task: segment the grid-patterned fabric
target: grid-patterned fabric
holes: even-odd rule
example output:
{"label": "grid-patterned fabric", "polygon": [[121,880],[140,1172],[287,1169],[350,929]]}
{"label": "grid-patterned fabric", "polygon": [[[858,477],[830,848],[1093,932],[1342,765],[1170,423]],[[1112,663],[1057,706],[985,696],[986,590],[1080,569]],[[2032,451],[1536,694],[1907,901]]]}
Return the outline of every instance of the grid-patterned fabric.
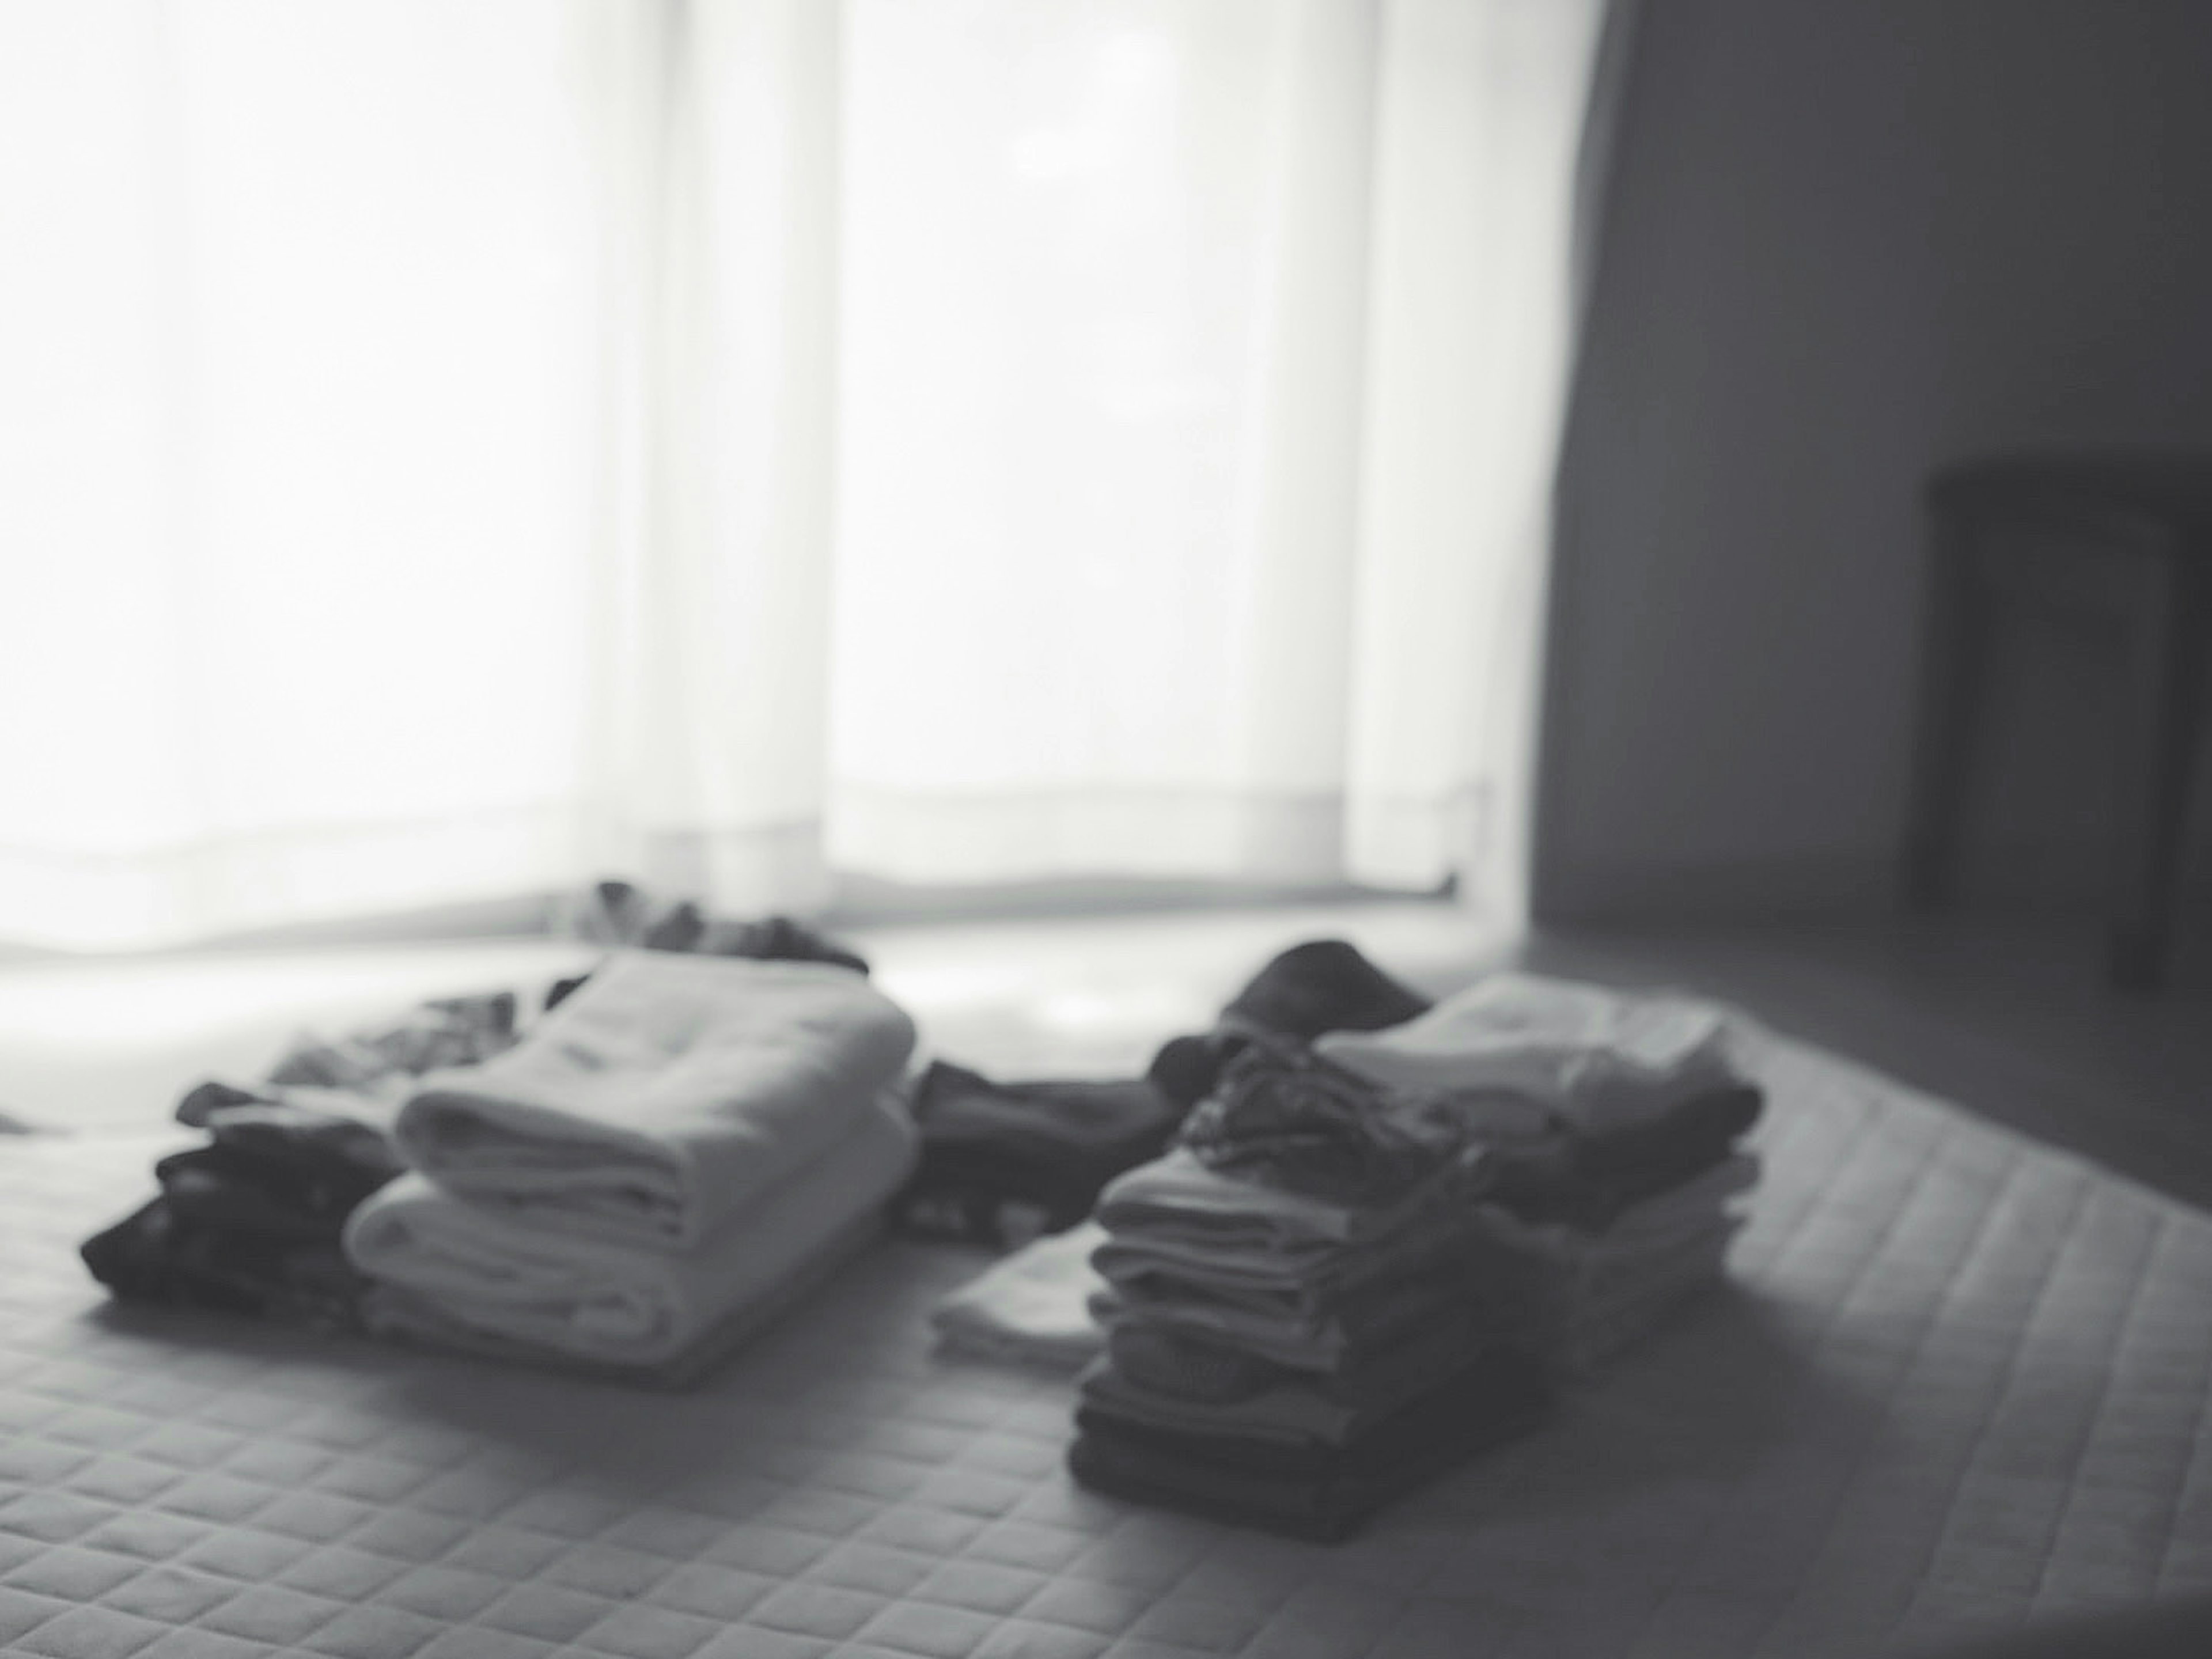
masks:
{"label": "grid-patterned fabric", "polygon": [[1554,1425],[1446,1478],[1339,1546],[1308,1545],[1129,1507],[1073,1488],[1060,1466],[1072,1406],[1065,1382],[933,1357],[922,1315],[933,1295],[981,1267],[975,1253],[915,1244],[878,1247],[696,1393],[673,1396],[198,1316],[109,1310],[73,1255],[75,1241],[142,1194],[153,1140],[27,1139],[0,1150],[0,1650],[76,1659],[269,1654],[782,1658],[826,1654],[1039,1659],[1240,1655],[1376,1659],[1856,1654],[1893,1632],[2212,1587],[2212,1222],[2092,1167],[2025,1143],[1809,1050],[1777,1043],[1766,1057],[1768,1176],[1733,1256],[1735,1279],[1579,1391]]}

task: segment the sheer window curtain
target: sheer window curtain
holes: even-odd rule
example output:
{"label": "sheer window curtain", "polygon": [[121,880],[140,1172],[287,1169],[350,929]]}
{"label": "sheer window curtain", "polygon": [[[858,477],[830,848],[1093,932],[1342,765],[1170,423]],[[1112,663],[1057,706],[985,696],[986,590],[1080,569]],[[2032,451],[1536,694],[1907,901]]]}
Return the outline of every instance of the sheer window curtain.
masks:
{"label": "sheer window curtain", "polygon": [[1455,873],[1486,903],[1514,904],[1548,487],[1567,357],[1571,180],[1602,0],[83,0],[0,5],[0,939],[94,948],[556,890],[613,869],[743,910],[820,903],[844,871],[937,884],[1112,872],[1429,888]]}

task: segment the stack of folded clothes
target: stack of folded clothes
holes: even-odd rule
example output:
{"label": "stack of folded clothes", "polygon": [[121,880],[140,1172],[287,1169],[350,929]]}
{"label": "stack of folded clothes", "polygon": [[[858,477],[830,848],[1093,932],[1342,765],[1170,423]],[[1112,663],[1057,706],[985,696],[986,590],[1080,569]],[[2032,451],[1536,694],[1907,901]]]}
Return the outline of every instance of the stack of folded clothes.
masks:
{"label": "stack of folded clothes", "polygon": [[1760,1115],[1764,1097],[1739,1064],[1736,1036],[1726,1014],[1707,1004],[1666,995],[1632,994],[1528,975],[1497,974],[1402,1025],[1382,1032],[1329,1034],[1316,1040],[1315,1051],[1377,1085],[1462,1102],[1520,1102],[1540,1109],[1551,1121],[1550,1133],[1492,1145],[1488,1189],[1478,1210],[1488,1293],[1526,1324],[1521,1339],[1567,1374],[1585,1371],[1661,1325],[1687,1297],[1717,1280],[1760,1164],[1742,1141]]}
{"label": "stack of folded clothes", "polygon": [[1093,1299],[1107,1350],[1084,1374],[1070,1468],[1098,1489],[1315,1536],[1338,1536],[1397,1492],[1540,1419],[1557,1387],[1660,1327],[1692,1293],[1716,1281],[1759,1164],[1743,1140],[1761,1114],[1762,1095],[1740,1067],[1728,1018],[1706,1005],[1505,973],[1387,1024],[1389,981],[1337,945],[1327,958],[1332,983],[1364,988],[1359,1019],[1232,1021],[1154,1065],[1206,1085],[1168,1154],[1109,1184],[1097,1208],[1104,1238],[1092,1259],[1107,1287]]}
{"label": "stack of folded clothes", "polygon": [[431,1000],[392,1020],[334,1042],[303,1038],[253,1087],[207,1082],[187,1093],[176,1111],[180,1122],[207,1131],[207,1143],[166,1157],[155,1166],[161,1194],[80,1247],[88,1269],[119,1298],[175,1306],[210,1308],[331,1328],[355,1328],[365,1283],[340,1251],[341,1228],[354,1208],[404,1168],[390,1133],[399,1105],[426,1072],[478,1063],[514,1044],[516,1004],[511,993]]}
{"label": "stack of folded clothes", "polygon": [[909,1018],[850,967],[627,949],[615,951],[510,1049],[479,1066],[428,1078],[397,1115],[394,1138],[410,1170],[355,1210],[343,1234],[346,1257],[376,1284],[363,1304],[368,1323],[380,1334],[665,1383],[685,1383],[841,1263],[874,1232],[884,1203],[912,1171],[915,1136],[904,1105],[903,1072],[916,1036]]}
{"label": "stack of folded clothes", "polygon": [[1506,1340],[1485,1300],[1470,1248],[1475,1206],[1490,1182],[1489,1141],[1540,1131],[1539,1115],[1510,1100],[1455,1108],[1434,1097],[1381,1089],[1294,1042],[1258,1035],[1228,1059],[1167,1156],[1116,1179],[1101,1198],[1097,1217],[1107,1237],[1092,1258],[1108,1288],[1093,1307],[1106,1332],[1106,1353],[1084,1373],[1070,1467],[1079,1480],[1101,1490],[1318,1538],[1341,1537],[1374,1509],[1430,1476],[1542,1420],[1553,1397],[1550,1372],[1540,1358]]}

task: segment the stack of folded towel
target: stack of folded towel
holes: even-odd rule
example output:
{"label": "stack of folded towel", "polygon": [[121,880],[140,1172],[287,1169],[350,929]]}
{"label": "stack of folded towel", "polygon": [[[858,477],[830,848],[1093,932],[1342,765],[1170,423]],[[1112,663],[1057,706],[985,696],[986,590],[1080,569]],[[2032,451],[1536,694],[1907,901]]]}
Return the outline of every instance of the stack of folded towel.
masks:
{"label": "stack of folded towel", "polygon": [[1472,1269],[1472,1213],[1488,1180],[1482,1133],[1521,1132],[1533,1115],[1510,1103],[1455,1115],[1429,1097],[1387,1092],[1296,1043],[1261,1037],[1231,1057],[1167,1156],[1118,1178],[1102,1196],[1097,1218],[1107,1236],[1092,1259],[1108,1287],[1093,1309],[1106,1331],[1106,1353],[1084,1372],[1070,1467],[1079,1480],[1102,1490],[1322,1539],[1342,1536],[1374,1508],[1445,1468],[1541,1421],[1553,1397],[1550,1375],[1538,1358],[1502,1340]]}
{"label": "stack of folded towel", "polygon": [[1524,974],[1496,974],[1410,1021],[1385,1031],[1332,1033],[1316,1041],[1315,1051],[1379,1086],[1467,1102],[1518,1102],[1540,1109],[1553,1126],[1548,1134],[1492,1141],[1486,1194],[1476,1212],[1482,1238],[1482,1277],[1494,1304],[1511,1309],[1526,1328],[1517,1337],[1567,1374],[1585,1371],[1660,1326],[1688,1296],[1716,1281],[1760,1165],[1742,1141],[1762,1112],[1763,1097],[1740,1066],[1738,1037],[1727,1015],[1710,1005],[1668,995],[1634,994]]}
{"label": "stack of folded towel", "polygon": [[355,1328],[365,1283],[340,1252],[341,1228],[354,1208],[404,1168],[392,1139],[393,1117],[422,1075],[434,1069],[477,1064],[514,1043],[515,997],[500,993],[434,1000],[334,1042],[303,1037],[252,1087],[209,1082],[190,1091],[177,1108],[178,1121],[208,1133],[205,1144],[164,1157],[154,1169],[160,1195],[80,1247],[88,1269],[119,1298],[175,1306],[210,1308],[331,1328]]}
{"label": "stack of folded towel", "polygon": [[902,1073],[916,1037],[910,1018],[851,968],[820,962],[785,962],[618,950],[511,1048],[479,1066],[429,1077],[398,1114],[394,1139],[410,1170],[362,1203],[345,1224],[344,1253],[373,1281],[364,1313],[377,1333],[519,1358],[554,1360],[647,1382],[685,1382],[840,1263],[874,1232],[884,1202],[912,1171],[915,1136],[903,1103]]}

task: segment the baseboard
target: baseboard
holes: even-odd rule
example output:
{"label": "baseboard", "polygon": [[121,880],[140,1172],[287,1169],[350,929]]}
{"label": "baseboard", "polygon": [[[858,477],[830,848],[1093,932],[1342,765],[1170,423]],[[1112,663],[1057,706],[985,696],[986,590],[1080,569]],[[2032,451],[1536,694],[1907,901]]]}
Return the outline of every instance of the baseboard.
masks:
{"label": "baseboard", "polygon": [[[1833,854],[1786,859],[1587,864],[1540,861],[1532,903],[1534,920],[1546,924],[1625,924],[1844,918],[1892,914],[1901,906],[1898,861],[1889,854]],[[2041,914],[2101,912],[2110,890],[2104,848],[2071,845],[1975,849],[1960,861],[1955,904],[1972,910]],[[2188,919],[2212,916],[2212,871],[2185,880],[2176,910]]]}
{"label": "baseboard", "polygon": [[1757,920],[1871,913],[1894,907],[1895,865],[1886,858],[1841,857],[1574,865],[1540,860],[1532,901],[1533,918],[1540,924],[1642,923],[1700,920]]}

